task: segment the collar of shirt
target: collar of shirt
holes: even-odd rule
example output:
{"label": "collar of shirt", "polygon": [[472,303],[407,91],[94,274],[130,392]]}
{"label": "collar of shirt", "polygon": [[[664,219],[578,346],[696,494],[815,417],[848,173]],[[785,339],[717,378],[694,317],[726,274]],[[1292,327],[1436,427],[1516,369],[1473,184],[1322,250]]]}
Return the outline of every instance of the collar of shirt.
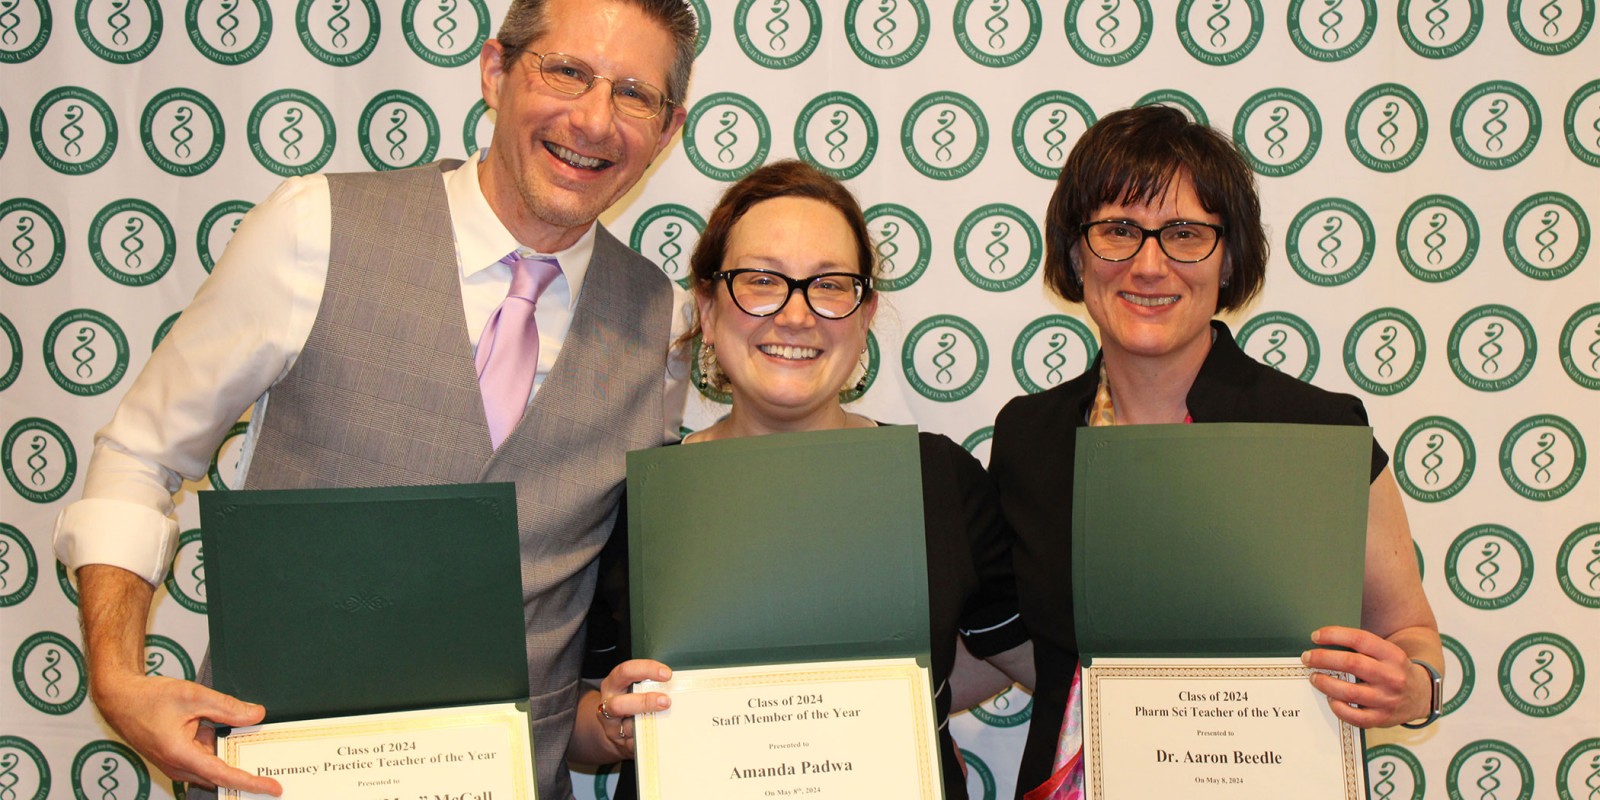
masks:
{"label": "collar of shirt", "polygon": [[542,335],[546,325],[544,310],[564,310],[559,328],[563,332],[573,310],[592,258],[597,225],[592,225],[571,247],[556,253],[539,253],[521,245],[499,220],[482,193],[476,168],[488,149],[480,149],[457,169],[445,175],[446,192],[455,231],[458,265],[460,269],[467,329],[474,345],[488,317],[504,298],[510,283],[510,269],[499,262],[509,251],[518,250],[525,254],[548,255],[558,260],[562,271],[541,296],[539,317]]}

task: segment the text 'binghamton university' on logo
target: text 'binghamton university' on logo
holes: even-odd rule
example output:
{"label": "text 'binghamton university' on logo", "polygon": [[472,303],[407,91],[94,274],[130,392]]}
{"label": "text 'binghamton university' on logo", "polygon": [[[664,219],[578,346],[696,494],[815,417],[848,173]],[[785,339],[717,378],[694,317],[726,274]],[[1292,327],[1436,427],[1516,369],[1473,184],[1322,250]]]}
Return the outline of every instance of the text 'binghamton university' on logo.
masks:
{"label": "text 'binghamton university' on logo", "polygon": [[75,481],[77,464],[76,450],[66,432],[53,421],[37,417],[19,419],[7,430],[0,448],[5,477],[17,494],[34,503],[51,503],[65,495]]}
{"label": "text 'binghamton university' on logo", "polygon": [[918,214],[908,207],[892,203],[880,203],[865,209],[865,216],[878,260],[878,277],[874,283],[875,290],[898,291],[915,283],[926,271],[931,262],[932,252],[931,234],[926,224]]}
{"label": "text 'binghamton university' on logo", "polygon": [[1421,502],[1439,502],[1459,494],[1472,478],[1476,467],[1476,452],[1473,440],[1466,428],[1454,420],[1441,416],[1426,416],[1409,425],[1397,442],[1394,459],[1394,472],[1397,482],[1407,495]]}
{"label": "text 'binghamton university' on logo", "polygon": [[996,68],[1014,65],[1027,58],[1037,46],[1043,29],[1042,13],[1037,0],[957,0],[953,21],[957,44],[964,54],[980,65]]}
{"label": "text 'binghamton university' on logo", "polygon": [[734,16],[733,31],[739,47],[752,62],[769,69],[786,69],[802,63],[814,53],[820,41],[825,22],[816,0],[739,0]]}
{"label": "text 'binghamton university' on logo", "polygon": [[1065,14],[1065,27],[1069,45],[1081,59],[1096,66],[1107,67],[1121,65],[1140,56],[1150,41],[1154,23],[1154,14],[1148,0],[1129,0],[1125,2],[1107,3],[1096,0],[1069,0]]}
{"label": "text 'binghamton university' on logo", "polygon": [[842,180],[856,177],[871,164],[879,148],[879,130],[875,116],[865,102],[848,92],[828,92],[813,99],[802,109],[795,123],[793,135],[795,149],[799,158]]}
{"label": "text 'binghamton university' on logo", "polygon": [[12,660],[12,675],[16,690],[25,702],[37,711],[52,715],[64,715],[76,710],[87,696],[87,674],[83,656],[77,645],[61,634],[51,631],[41,631],[25,638],[14,654]]}
{"label": "text 'binghamton university' on logo", "polygon": [[929,10],[925,0],[850,0],[845,10],[845,36],[852,50],[862,62],[877,68],[892,69],[908,64],[919,55],[927,44],[931,28]]}
{"label": "text 'binghamton university' on logo", "polygon": [[1245,0],[1235,3],[1202,2],[1198,0],[1180,0],[1177,13],[1179,38],[1187,53],[1202,63],[1214,66],[1221,66],[1236,63],[1249,55],[1259,43],[1263,32],[1266,15],[1260,0]]}
{"label": "text 'binghamton university' on logo", "polygon": [[189,0],[185,13],[185,28],[194,47],[205,57],[220,64],[233,65],[244,63],[254,58],[264,50],[272,35],[273,17],[269,0],[251,0],[247,3],[236,0]]}
{"label": "text 'binghamton university' on logo", "polygon": [[708,95],[694,104],[687,116],[682,136],[685,152],[691,162],[704,176],[721,181],[735,181],[764,163],[771,146],[771,130],[766,116],[757,104],[743,95],[727,92]]}
{"label": "text 'binghamton university' on logo", "polygon": [[1035,393],[1054,387],[1084,372],[1093,361],[1098,352],[1098,344],[1088,326],[1073,316],[1051,314],[1034,320],[1024,327],[1015,340],[1011,352],[1011,360],[1014,376],[1025,391]]}
{"label": "text 'binghamton university' on logo", "polygon": [[285,177],[312,173],[322,169],[333,155],[336,143],[336,130],[333,117],[324,103],[307,92],[295,89],[285,89],[269,93],[254,105],[247,121],[247,135],[252,155],[268,172]]}
{"label": "text 'binghamton university' on logo", "polygon": [[1434,283],[1447,281],[1459,275],[1469,267],[1479,252],[1480,234],[1477,218],[1466,204],[1454,197],[1432,193],[1414,201],[1402,215],[1396,230],[1396,249],[1402,264],[1411,275],[1425,282]]}
{"label": "text 'binghamton university' on logo", "polygon": [[20,197],[0,201],[0,251],[0,276],[18,286],[36,285],[50,279],[62,266],[66,249],[64,229],[57,216],[45,205],[33,199]]}
{"label": "text 'binghamton university' on logo", "polygon": [[1490,610],[1504,608],[1520,600],[1531,586],[1535,571],[1533,554],[1523,537],[1507,527],[1494,524],[1472,526],[1457,537],[1447,551],[1444,568],[1447,583],[1453,594],[1467,606],[1481,610]]}
{"label": "text 'binghamton university' on logo", "polygon": [[1371,218],[1360,206],[1343,198],[1326,198],[1312,203],[1297,214],[1288,230],[1285,243],[1291,265],[1298,275],[1314,285],[1327,287],[1348,283],[1364,272],[1371,262],[1375,250],[1376,236]]}
{"label": "text 'binghamton university' on logo", "polygon": [[1484,19],[1483,0],[1470,0],[1464,3],[1440,3],[1429,0],[1401,0],[1397,14],[1400,32],[1407,46],[1414,52],[1426,58],[1441,59],[1455,56],[1470,47],[1480,33]]}
{"label": "text 'binghamton university' on logo", "polygon": [[96,740],[87,743],[79,750],[72,762],[70,777],[75,800],[109,800],[147,800],[150,793],[150,778],[143,760],[128,745],[112,740]]}
{"label": "text 'binghamton university' on logo", "polygon": [[1549,501],[1564,496],[1577,485],[1586,467],[1586,444],[1578,428],[1565,418],[1551,414],[1539,414],[1523,419],[1510,429],[1502,441],[1499,452],[1500,473],[1509,487],[1527,499],[1538,501]]}
{"label": "text 'binghamton university' on logo", "polygon": [[989,127],[987,119],[978,105],[966,96],[948,91],[935,91],[916,100],[903,117],[901,127],[901,145],[908,162],[921,174],[937,180],[950,180],[970,174],[982,161],[989,145]]}
{"label": "text 'binghamton university' on logo", "polygon": [[970,396],[982,383],[988,373],[989,361],[988,345],[975,325],[963,318],[946,313],[923,319],[910,330],[902,346],[901,362],[904,374],[912,388],[924,397],[939,402],[952,402]]}

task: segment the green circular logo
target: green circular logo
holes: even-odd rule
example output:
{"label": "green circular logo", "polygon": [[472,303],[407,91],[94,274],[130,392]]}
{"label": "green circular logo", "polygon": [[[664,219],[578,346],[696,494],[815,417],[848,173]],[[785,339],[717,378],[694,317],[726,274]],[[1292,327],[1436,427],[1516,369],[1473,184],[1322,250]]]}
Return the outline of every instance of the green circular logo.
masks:
{"label": "green circular logo", "polygon": [[75,481],[77,462],[76,451],[64,430],[51,421],[36,417],[28,417],[19,420],[8,429],[3,441],[4,473],[8,482],[18,494],[34,503],[50,503],[65,495]]}
{"label": "green circular logo", "polygon": [[963,318],[947,314],[939,314],[923,320],[915,325],[903,343],[901,360],[904,374],[912,388],[925,398],[939,402],[953,402],[971,395],[982,383],[987,374],[989,358],[987,344],[977,327]]}
{"label": "green circular logo", "polygon": [[1369,796],[1374,800],[1424,800],[1426,787],[1425,772],[1420,761],[1406,748],[1393,744],[1383,744],[1367,748],[1366,756]]}
{"label": "green circular logo", "polygon": [[364,108],[358,122],[358,132],[363,156],[372,168],[379,171],[404,168],[432,161],[437,153],[440,140],[440,130],[437,117],[427,103],[415,94],[398,89],[379,93]]}
{"label": "green circular logo", "polygon": [[1523,315],[1510,307],[1488,303],[1464,314],[1452,328],[1447,347],[1450,367],[1461,382],[1478,391],[1499,391],[1514,385],[1524,379],[1532,369],[1538,351],[1533,327]]}
{"label": "green circular logo", "polygon": [[1371,263],[1376,241],[1374,226],[1366,212],[1353,202],[1340,198],[1326,198],[1312,203],[1296,215],[1287,233],[1286,244],[1289,260],[1296,273],[1313,285],[1326,287],[1348,283],[1363,272]]}
{"label": "green circular logo", "polygon": [[1025,103],[1015,116],[1012,127],[1012,145],[1018,160],[1032,174],[1051,181],[1056,179],[1071,147],[1082,134],[1098,120],[1096,114],[1082,98],[1068,92],[1052,90],[1034,96]]}
{"label": "green circular logo", "polygon": [[1064,25],[1069,45],[1080,58],[1094,66],[1109,67],[1124,64],[1138,57],[1150,42],[1153,28],[1153,13],[1147,0],[1133,0],[1127,3],[1092,2],[1088,0],[1069,0],[1064,17]]}
{"label": "green circular logo", "polygon": [[1134,102],[1134,106],[1161,105],[1166,105],[1180,110],[1193,121],[1202,125],[1209,125],[1209,119],[1202,105],[1191,95],[1175,89],[1165,89],[1149,92]]}
{"label": "green circular logo", "polygon": [[875,117],[870,109],[860,98],[846,92],[828,92],[813,99],[802,110],[794,126],[794,145],[798,157],[841,180],[852,178],[862,173],[872,162],[878,150],[879,131]]}
{"label": "green circular logo", "polygon": [[1451,136],[1454,147],[1464,160],[1480,168],[1495,170],[1507,168],[1521,162],[1532,152],[1540,137],[1542,125],[1539,107],[1534,97],[1524,88],[1511,82],[1495,80],[1479,84],[1467,92],[1457,103],[1451,116]]}
{"label": "green circular logo", "polygon": [[1200,2],[1193,0],[1181,0],[1178,6],[1177,21],[1179,39],[1186,51],[1199,62],[1214,66],[1223,66],[1236,63],[1250,54],[1260,42],[1265,22],[1265,12],[1259,0],[1247,0],[1236,7],[1232,3]]}
{"label": "green circular logo", "polygon": [[182,607],[197,614],[207,614],[207,598],[205,578],[205,563],[200,529],[191,529],[182,532],[164,583],[169,595]]}
{"label": "green circular logo", "polygon": [[[852,372],[847,389],[840,394],[841,403],[850,403],[858,400],[867,393],[875,382],[881,368],[881,352],[876,336],[869,329],[867,337],[867,346],[863,361],[858,367],[860,374]],[[855,389],[858,382],[861,388]]]}
{"label": "green circular logo", "polygon": [[432,65],[446,68],[460,66],[474,62],[489,35],[490,13],[483,0],[447,0],[424,3],[420,0],[406,0],[402,10],[401,27],[407,45],[419,58]]}
{"label": "green circular logo", "polygon": [[88,690],[85,663],[80,649],[68,638],[52,631],[42,631],[26,637],[13,656],[13,678],[16,689],[26,703],[37,711],[52,715],[64,715],[76,710],[86,698]]}
{"label": "green circular logo", "polygon": [[4,352],[4,358],[0,363],[0,391],[7,389],[12,385],[20,374],[23,361],[22,341],[14,324],[4,315],[0,313],[0,332],[3,336],[6,348]]}
{"label": "green circular logo", "polygon": [[158,46],[163,30],[163,17],[158,0],[143,0],[137,3],[128,0],[118,3],[97,3],[92,0],[77,0],[74,18],[80,37],[90,52],[111,63],[126,64],[137,62],[148,56]]}
{"label": "green circular logo", "polygon": [[696,56],[702,54],[710,38],[713,25],[713,20],[708,8],[703,0],[685,0],[696,20],[696,31],[695,52]]}
{"label": "green circular logo", "polygon": [[1596,789],[1600,786],[1600,738],[1589,738],[1574,744],[1563,756],[1557,769],[1557,796],[1559,800],[1578,800],[1582,798],[1594,798]]}
{"label": "green circular logo", "polygon": [[690,161],[703,175],[721,181],[736,181],[765,162],[771,143],[770,127],[766,116],[757,103],[742,95],[723,92],[710,95],[697,102],[688,113],[683,135],[684,150]]}
{"label": "green circular logo", "polygon": [[914,103],[904,116],[901,128],[901,143],[908,162],[921,174],[937,180],[950,180],[964,176],[973,171],[983,159],[988,147],[989,133],[987,120],[979,106],[964,95],[946,91],[937,91],[923,96]]}
{"label": "green circular logo", "polygon": [[1288,9],[1288,26],[1291,39],[1296,48],[1307,57],[1320,62],[1337,62],[1350,57],[1360,51],[1370,42],[1377,27],[1378,11],[1375,0],[1363,0],[1359,3],[1329,2],[1308,2],[1304,0],[1292,0]]}
{"label": "green circular logo", "polygon": [[931,261],[932,251],[930,231],[920,216],[907,207],[890,202],[869,206],[865,215],[878,260],[878,276],[874,283],[875,288],[882,291],[897,291],[913,285],[926,271]]}
{"label": "green circular logo", "polygon": [[117,121],[109,106],[100,97],[89,90],[74,86],[63,86],[48,91],[35,106],[30,119],[30,131],[35,150],[40,159],[53,170],[68,175],[83,175],[97,170],[109,160],[116,149],[118,137]]}
{"label": "green circular logo", "polygon": [[1571,379],[1582,387],[1600,391],[1600,303],[1591,303],[1575,312],[1566,322],[1561,332],[1559,349],[1562,367]]}
{"label": "green circular logo", "polygon": [[18,2],[9,3],[0,14],[0,63],[23,63],[38,55],[49,41],[53,26],[53,19],[48,0],[33,0],[26,4]]}
{"label": "green circular logo", "polygon": [[1600,608],[1600,523],[1588,523],[1574,530],[1563,542],[1558,553],[1556,570],[1559,585],[1565,594],[1573,601],[1586,608]]}
{"label": "green circular logo", "polygon": [[1247,161],[1256,172],[1266,176],[1279,177],[1297,172],[1310,162],[1321,145],[1322,123],[1314,104],[1305,96],[1291,89],[1273,88],[1257,93],[1247,100],[1235,118],[1233,137]]}
{"label": "green circular logo", "polygon": [[166,636],[150,634],[145,637],[145,654],[144,675],[149,676],[161,676],[193,681],[195,677],[195,668],[190,656],[178,642]]}
{"label": "green circular logo", "polygon": [[983,66],[996,68],[1014,65],[1028,57],[1038,44],[1043,29],[1042,14],[1037,0],[1006,0],[1002,2],[965,0],[957,0],[952,24],[958,46],[970,59]]}
{"label": "green circular logo", "polygon": [[1452,714],[1463,706],[1471,696],[1475,688],[1476,678],[1475,665],[1470,653],[1464,645],[1454,638],[1448,635],[1441,634],[1441,641],[1446,659],[1445,672],[1445,698],[1441,708],[1441,716]]}
{"label": "green circular logo", "polygon": [[787,69],[803,62],[815,52],[822,36],[823,18],[816,0],[739,0],[734,19],[735,37],[740,48],[751,61],[770,69]]}
{"label": "green circular logo", "polygon": [[58,560],[55,563],[55,570],[58,586],[65,598],[75,607],[79,605],[79,596],[69,577],[66,566]]}
{"label": "green circular logo", "polygon": [[971,709],[972,715],[990,727],[999,728],[1012,728],[1027,724],[1031,719],[1034,705],[1032,696],[1018,686],[1014,685]]}
{"label": "green circular logo", "polygon": [[1432,59],[1448,58],[1458,54],[1470,46],[1481,31],[1484,15],[1482,0],[1467,0],[1465,10],[1458,4],[1445,4],[1415,0],[1400,0],[1397,16],[1401,35],[1407,46],[1418,55]]}
{"label": "green circular logo", "polygon": [[1501,443],[1499,461],[1502,476],[1511,488],[1525,498],[1537,501],[1550,501],[1565,495],[1575,486],[1581,477],[1586,463],[1585,443],[1577,428],[1564,418],[1548,414],[1539,414],[1520,421],[1507,434]]}
{"label": "green circular logo", "polygon": [[245,421],[238,421],[232,425],[215,450],[208,469],[208,476],[214,490],[225,491],[243,487],[243,454],[248,442],[247,434],[249,423]]}
{"label": "green circular logo", "polygon": [[64,260],[65,249],[65,234],[59,219],[48,207],[31,198],[13,198],[0,202],[0,231],[5,232],[0,238],[0,276],[12,283],[21,286],[37,285],[51,278],[60,268]]}
{"label": "green circular logo", "polygon": [[1508,215],[1502,238],[1506,254],[1514,266],[1525,275],[1542,280],[1552,280],[1566,276],[1581,264],[1589,248],[1591,237],[1590,223],[1583,209],[1572,197],[1556,192],[1542,192],[1526,198]]}
{"label": "green circular logo", "polygon": [[30,542],[20,530],[8,524],[0,523],[0,608],[18,605],[28,597],[37,585],[38,573],[38,562]]}
{"label": "green circular logo", "polygon": [[1418,199],[1408,207],[1397,226],[1396,249],[1403,265],[1409,273],[1420,280],[1431,283],[1447,281],[1461,274],[1471,265],[1479,250],[1480,232],[1476,217],[1468,206],[1456,198],[1440,194],[1431,194]]}
{"label": "green circular logo", "polygon": [[996,203],[983,206],[968,214],[957,229],[954,248],[957,265],[962,275],[975,286],[990,292],[1010,291],[1025,284],[1035,275],[1042,260],[1043,248],[1042,235],[1034,221],[1018,207]]}
{"label": "green circular logo", "polygon": [[1422,328],[1412,316],[1401,309],[1389,307],[1377,309],[1363,316],[1349,331],[1343,344],[1343,356],[1347,373],[1358,386],[1369,393],[1386,396],[1399,393],[1412,385],[1421,373],[1425,361],[1426,344]]}
{"label": "green circular logo", "polygon": [[181,311],[170,315],[161,322],[153,335],[151,348],[152,352],[156,349],[164,338],[165,338],[181,315]]}
{"label": "green circular logo", "polygon": [[1571,152],[1582,161],[1591,166],[1600,166],[1600,102],[1591,102],[1600,96],[1600,78],[1585,84],[1575,91],[1566,106],[1563,121],[1566,141]]}
{"label": "green circular logo", "polygon": [[1450,418],[1439,416],[1426,416],[1409,425],[1398,440],[1394,460],[1394,474],[1398,484],[1409,497],[1422,502],[1440,502],[1456,495],[1465,488],[1475,472],[1476,454],[1473,440],[1466,428]]}
{"label": "green circular logo", "polygon": [[260,164],[270,172],[285,177],[314,173],[322,169],[333,155],[336,141],[336,129],[332,115],[321,101],[304,91],[289,89],[271,92],[257,102],[248,118],[247,133],[252,154]]}
{"label": "green circular logo", "polygon": [[1532,800],[1534,779],[1531,766],[1521,752],[1506,742],[1490,739],[1483,739],[1468,744],[1453,756],[1447,768],[1446,783],[1448,800],[1481,800],[1488,795],[1498,800]]}
{"label": "green circular logo", "polygon": [[700,215],[688,207],[677,204],[663,204],[648,209],[633,225],[629,243],[632,249],[650,259],[682,288],[689,288],[690,273],[689,258],[706,223]]}
{"label": "green circular logo", "polygon": [[28,740],[14,735],[0,735],[0,783],[12,793],[8,797],[17,800],[47,800],[51,783],[51,774],[48,763],[42,752]]}
{"label": "green circular logo", "polygon": [[1554,633],[1540,632],[1520,637],[1506,650],[1499,663],[1498,676],[1502,693],[1514,709],[1534,717],[1552,717],[1565,711],[1574,704],[1584,687],[1584,665],[1578,649],[1567,639]]}
{"label": "green circular logo", "polygon": [[1037,393],[1058,385],[1088,370],[1098,352],[1098,344],[1088,326],[1075,317],[1058,314],[1050,314],[1034,320],[1021,331],[1014,342],[1011,354],[1012,370],[1020,386],[1028,393]]}
{"label": "green circular logo", "polygon": [[1259,314],[1248,321],[1240,330],[1237,337],[1240,348],[1257,361],[1278,371],[1309,383],[1320,365],[1320,342],[1314,330],[1303,318],[1287,312],[1275,311]]}
{"label": "green circular logo", "polygon": [[1543,0],[1531,4],[1521,0],[1509,0],[1507,14],[1510,29],[1518,42],[1534,53],[1549,56],[1558,55],[1571,51],[1586,38],[1594,24],[1596,9],[1594,0]]}
{"label": "green circular logo", "polygon": [[185,26],[192,44],[206,58],[223,65],[236,65],[250,61],[262,52],[271,38],[273,17],[269,0],[251,0],[247,4],[235,0],[188,0],[185,15]]}
{"label": "green circular logo", "polygon": [[1353,156],[1366,167],[1381,172],[1395,172],[1410,166],[1420,156],[1426,143],[1428,128],[1428,120],[1423,102],[1411,89],[1396,83],[1384,83],[1373,87],[1361,95],[1352,106],[1347,116],[1345,131],[1347,142]]}
{"label": "green circular logo", "polygon": [[466,154],[475,153],[480,147],[479,142],[487,143],[492,140],[493,123],[484,124],[488,117],[488,107],[485,101],[480,98],[470,108],[464,118],[462,131],[464,150]]}
{"label": "green circular logo", "polygon": [[993,426],[989,425],[978,429],[962,440],[961,446],[985,464],[988,460],[988,445],[993,438],[994,430]]}
{"label": "green circular logo", "polygon": [[997,796],[997,786],[994,773],[981,758],[967,750],[958,748],[961,757],[966,766],[966,786],[968,797],[980,800],[994,800]]}
{"label": "green circular logo", "polygon": [[372,53],[380,37],[380,17],[376,0],[362,0],[358,3],[347,0],[299,0],[296,11],[296,25],[300,41],[312,56],[329,65],[341,67],[360,63]]}
{"label": "green circular logo", "polygon": [[112,740],[94,740],[79,750],[72,763],[71,774],[74,800],[104,800],[108,796],[117,798],[130,797],[119,790],[132,789],[131,800],[148,800],[150,789],[150,778],[143,760],[128,745]]}
{"label": "green circular logo", "polygon": [[845,11],[845,36],[852,50],[861,61],[873,67],[887,69],[903,66],[916,58],[927,44],[931,30],[930,17],[925,0],[904,0],[896,3],[872,2],[868,0],[850,0]]}
{"label": "green circular logo", "polygon": [[196,249],[201,263],[207,274],[211,272],[243,218],[254,206],[247,201],[233,200],[220,203],[208,210],[201,220],[196,233]]}
{"label": "green circular logo", "polygon": [[177,88],[160,92],[146,106],[141,117],[140,133],[146,155],[163,171],[178,176],[193,176],[204,172],[216,163],[223,151],[225,140],[225,129],[221,115],[215,105],[207,97],[191,89]]}
{"label": "green circular logo", "polygon": [[157,207],[143,200],[128,198],[112,202],[97,213],[91,224],[87,239],[91,257],[97,268],[114,282],[127,286],[144,286],[155,282],[165,275],[175,260],[176,236],[168,219]]}
{"label": "green circular logo", "polygon": [[43,355],[49,376],[65,391],[78,396],[91,396],[104,393],[117,384],[126,373],[130,356],[128,341],[122,329],[107,315],[88,309],[73,309],[63,313],[51,323],[44,338]]}
{"label": "green circular logo", "polygon": [[1522,537],[1510,529],[1500,525],[1486,524],[1467,529],[1453,541],[1445,557],[1444,571],[1448,587],[1459,600],[1470,607],[1481,610],[1491,610],[1505,608],[1520,600],[1531,586],[1535,568],[1532,552]]}

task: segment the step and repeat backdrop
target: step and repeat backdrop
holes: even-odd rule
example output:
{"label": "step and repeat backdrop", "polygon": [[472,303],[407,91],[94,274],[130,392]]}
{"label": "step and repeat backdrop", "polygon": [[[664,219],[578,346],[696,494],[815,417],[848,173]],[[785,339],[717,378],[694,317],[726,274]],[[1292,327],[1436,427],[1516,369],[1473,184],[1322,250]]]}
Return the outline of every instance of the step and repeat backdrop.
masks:
{"label": "step and repeat backdrop", "polygon": [[[986,459],[993,417],[1005,400],[1071,379],[1095,356],[1098,339],[1085,313],[1043,290],[1041,224],[1054,175],[1078,136],[1103,113],[1133,104],[1168,103],[1232,135],[1257,171],[1274,248],[1266,291],[1252,307],[1228,319],[1247,352],[1274,368],[1364,400],[1407,499],[1424,581],[1447,645],[1445,718],[1425,731],[1376,731],[1367,738],[1372,798],[1594,798],[1600,790],[1600,692],[1587,684],[1600,662],[1600,487],[1586,451],[1600,444],[1600,260],[1591,250],[1600,208],[1600,39],[1592,0],[690,0],[702,23],[689,115],[680,140],[604,223],[680,282],[705,216],[724,186],[770,158],[802,157],[849,181],[867,209],[886,280],[860,412],[945,433]],[[169,797],[172,785],[108,732],[88,702],[74,596],[49,539],[56,512],[79,495],[93,434],[218,258],[242,216],[284,177],[322,170],[383,170],[465,155],[487,141],[494,122],[480,98],[475,56],[502,16],[506,0],[0,0],[0,461],[0,649],[12,680],[0,692],[0,799]],[[193,494],[179,504],[183,541],[152,615],[146,662],[149,672],[191,678],[206,644],[206,581]],[[1016,688],[953,720],[975,798],[1008,797],[1031,701]],[[192,489],[235,485],[243,421]],[[724,398],[692,396],[685,422],[695,429],[725,412]],[[607,798],[612,776],[580,772],[579,796]]]}

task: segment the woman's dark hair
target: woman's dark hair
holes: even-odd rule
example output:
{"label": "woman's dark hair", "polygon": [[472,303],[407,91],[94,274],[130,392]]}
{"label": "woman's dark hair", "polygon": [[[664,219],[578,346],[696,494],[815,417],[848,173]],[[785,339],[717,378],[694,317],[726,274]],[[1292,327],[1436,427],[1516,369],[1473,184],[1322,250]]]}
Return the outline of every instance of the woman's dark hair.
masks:
{"label": "woman's dark hair", "polygon": [[1098,207],[1108,204],[1145,204],[1159,201],[1182,173],[1187,173],[1203,209],[1221,217],[1226,230],[1222,240],[1225,267],[1218,297],[1218,311],[1243,307],[1263,286],[1269,246],[1262,223],[1253,173],[1231,141],[1212,127],[1192,122],[1180,111],[1160,104],[1119,110],[1102,118],[1079,139],[1065,162],[1045,215],[1045,280],[1051,289],[1071,302],[1083,301],[1083,284],[1075,260],[1080,227]]}
{"label": "woman's dark hair", "polygon": [[[736,223],[754,206],[764,201],[784,197],[810,198],[828,204],[841,214],[851,229],[855,241],[858,271],[872,277],[876,271],[875,251],[864,215],[856,198],[841,182],[812,165],[798,160],[788,159],[769,163],[750,173],[727,189],[711,213],[691,256],[689,266],[692,292],[709,297],[716,289],[711,275],[723,269],[729,238]],[[674,343],[675,347],[684,346],[700,334],[701,326],[697,315],[691,328]],[[863,294],[863,302],[869,301],[875,291],[869,286]]]}

